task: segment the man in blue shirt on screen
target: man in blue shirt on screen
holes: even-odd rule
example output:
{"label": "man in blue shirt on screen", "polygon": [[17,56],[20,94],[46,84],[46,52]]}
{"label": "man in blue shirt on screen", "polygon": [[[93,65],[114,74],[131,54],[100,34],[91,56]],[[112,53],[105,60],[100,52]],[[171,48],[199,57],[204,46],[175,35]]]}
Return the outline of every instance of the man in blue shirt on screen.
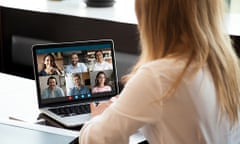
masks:
{"label": "man in blue shirt on screen", "polygon": [[71,95],[74,96],[79,96],[83,97],[88,96],[86,95],[90,93],[90,92],[87,86],[82,85],[81,80],[81,78],[79,74],[74,74],[73,76],[73,80],[75,84],[74,88],[71,90]]}
{"label": "man in blue shirt on screen", "polygon": [[64,96],[64,92],[63,89],[58,86],[57,85],[57,79],[55,77],[51,76],[50,76],[47,81],[47,83],[48,87],[43,90],[42,97],[44,99],[51,98],[62,97]]}
{"label": "man in blue shirt on screen", "polygon": [[87,72],[87,66],[83,63],[79,62],[79,58],[77,53],[72,53],[71,58],[72,63],[66,67],[66,73],[78,73]]}

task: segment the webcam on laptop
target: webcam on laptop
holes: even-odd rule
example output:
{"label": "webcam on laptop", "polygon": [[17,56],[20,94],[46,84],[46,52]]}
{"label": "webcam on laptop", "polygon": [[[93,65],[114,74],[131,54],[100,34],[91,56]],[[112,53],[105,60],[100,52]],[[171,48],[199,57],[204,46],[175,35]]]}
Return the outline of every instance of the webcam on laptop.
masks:
{"label": "webcam on laptop", "polygon": [[116,0],[85,0],[85,4],[86,3],[88,7],[110,7],[114,5],[115,1]]}

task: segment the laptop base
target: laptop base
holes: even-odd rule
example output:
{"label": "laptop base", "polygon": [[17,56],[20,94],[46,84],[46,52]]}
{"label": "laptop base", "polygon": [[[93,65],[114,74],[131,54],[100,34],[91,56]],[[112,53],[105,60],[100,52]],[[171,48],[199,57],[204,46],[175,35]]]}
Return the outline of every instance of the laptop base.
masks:
{"label": "laptop base", "polygon": [[79,131],[82,127],[83,125],[72,127],[67,127],[60,123],[50,117],[43,113],[40,113],[38,117],[38,120],[42,119],[46,121],[45,122],[44,125],[51,126],[59,128],[62,128],[71,130],[75,130]]}

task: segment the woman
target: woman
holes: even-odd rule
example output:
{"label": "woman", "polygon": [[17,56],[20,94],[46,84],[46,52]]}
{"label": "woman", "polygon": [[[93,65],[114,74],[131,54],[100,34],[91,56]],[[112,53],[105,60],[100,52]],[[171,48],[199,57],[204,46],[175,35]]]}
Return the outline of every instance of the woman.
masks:
{"label": "woman", "polygon": [[43,61],[43,67],[41,71],[39,73],[40,76],[53,75],[61,75],[62,73],[60,69],[60,67],[59,69],[57,65],[56,65],[54,56],[50,53],[48,53],[48,54],[44,56]]}
{"label": "woman", "polygon": [[142,50],[140,58],[131,73],[124,78],[126,84],[118,99],[110,105],[107,103],[103,103],[96,106],[92,104],[92,110],[95,117],[84,125],[80,133],[79,141],[84,144],[93,143],[128,143],[128,137],[138,129],[140,129],[150,144],[194,144],[202,143],[211,144],[236,144],[240,143],[240,122],[239,118],[240,96],[240,72],[237,57],[233,50],[229,36],[225,34],[223,18],[224,13],[223,6],[224,0],[136,0],[135,5]]}
{"label": "woman", "polygon": [[96,78],[96,84],[94,88],[92,89],[92,93],[107,92],[111,91],[112,90],[111,88],[107,83],[107,79],[106,74],[102,71],[101,71],[97,73]]}
{"label": "woman", "polygon": [[93,67],[93,71],[96,71],[109,70],[113,69],[112,64],[105,61],[104,58],[103,51],[99,50],[98,49],[95,53],[96,62]]}

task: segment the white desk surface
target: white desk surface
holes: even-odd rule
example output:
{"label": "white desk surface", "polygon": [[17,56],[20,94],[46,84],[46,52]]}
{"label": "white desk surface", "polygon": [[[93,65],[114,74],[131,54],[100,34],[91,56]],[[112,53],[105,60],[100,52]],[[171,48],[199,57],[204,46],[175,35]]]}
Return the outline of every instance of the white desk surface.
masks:
{"label": "white desk surface", "polygon": [[36,122],[38,116],[40,112],[38,109],[37,98],[37,94],[36,90],[35,81],[33,80],[23,78],[11,75],[0,73],[0,120],[3,119],[9,119],[9,117],[13,117],[25,121],[32,123]]}
{"label": "white desk surface", "polygon": [[25,123],[26,122],[10,121],[12,120],[4,121],[0,120],[0,142],[3,144],[14,144],[18,143],[23,144],[67,144],[75,139],[79,134],[79,132],[75,131],[71,131],[69,130],[51,127],[41,125]]}
{"label": "white desk surface", "polygon": [[[35,123],[40,112],[38,109],[36,88],[34,79],[32,80],[11,75],[0,73],[0,124],[2,123],[11,125],[15,126],[14,125],[34,130],[48,132],[61,135],[68,136],[78,136],[79,132],[74,131],[70,132],[69,130],[65,130],[58,128],[53,128],[51,127],[34,124]],[[145,139],[143,138],[141,134],[137,133],[133,135],[130,138],[129,144],[135,144]],[[9,117],[13,117],[24,121],[27,123],[24,123],[16,121],[9,121]]]}
{"label": "white desk surface", "polygon": [[[45,125],[34,124],[23,122],[12,120],[0,120],[0,124],[2,125],[6,125],[14,127],[14,126],[17,127],[24,128],[32,130],[40,131],[54,134],[66,136],[75,137],[79,136],[79,132],[78,131],[74,131],[60,128],[45,126]],[[0,136],[2,136],[1,134]]]}
{"label": "white desk surface", "polygon": [[110,21],[126,23],[135,24],[137,23],[134,8],[134,0],[114,0],[116,1],[113,7],[101,8],[97,8],[87,7],[84,1],[85,0],[0,0],[0,5],[6,7],[21,9],[33,11],[62,14],[74,16],[84,17],[98,19],[108,20]]}

